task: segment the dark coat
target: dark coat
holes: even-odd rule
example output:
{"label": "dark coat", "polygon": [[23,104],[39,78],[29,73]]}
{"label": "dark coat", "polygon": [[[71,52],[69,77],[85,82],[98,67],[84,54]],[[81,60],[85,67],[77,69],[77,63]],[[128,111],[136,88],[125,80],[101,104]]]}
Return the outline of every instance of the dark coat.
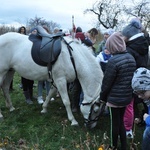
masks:
{"label": "dark coat", "polygon": [[149,52],[148,46],[149,46],[147,41],[145,37],[143,36],[141,36],[137,38],[127,42],[126,44],[127,50],[135,59],[137,67],[137,68],[142,67],[147,67],[148,63],[148,50]]}
{"label": "dark coat", "polygon": [[79,39],[83,42],[85,38],[84,33],[82,32],[78,32],[75,34],[75,38]]}
{"label": "dark coat", "polygon": [[80,39],[82,42],[83,43],[87,46],[93,46],[93,45],[92,41],[88,38],[86,38],[83,32],[77,32],[75,36],[75,38]]}
{"label": "dark coat", "polygon": [[124,52],[122,53],[116,54],[111,57],[108,62],[107,65],[104,75],[103,81],[102,84],[100,96],[100,100],[111,103],[112,104],[118,106],[124,106],[128,105],[131,101],[132,97],[132,92],[131,82],[133,75],[133,74],[136,69],[136,63],[134,58],[133,57],[133,56],[126,52]]}

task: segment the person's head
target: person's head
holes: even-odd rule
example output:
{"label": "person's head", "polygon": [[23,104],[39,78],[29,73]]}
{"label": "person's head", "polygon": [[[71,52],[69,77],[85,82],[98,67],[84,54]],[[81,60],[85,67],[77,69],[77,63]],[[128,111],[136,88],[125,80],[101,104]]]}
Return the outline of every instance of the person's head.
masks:
{"label": "person's head", "polygon": [[103,34],[104,36],[104,40],[107,40],[109,36],[113,34],[114,32],[115,31],[111,28],[107,29]]}
{"label": "person's head", "polygon": [[63,32],[65,36],[69,36],[70,35],[70,31],[67,29],[63,29],[62,32]]}
{"label": "person's head", "polygon": [[53,31],[54,34],[58,33],[59,31],[60,33],[60,29],[57,27],[55,27]]}
{"label": "person's head", "polygon": [[150,70],[147,69],[143,67],[141,67],[137,69],[134,73],[132,80],[132,89],[133,89],[135,94],[139,96],[138,97],[144,100],[146,100],[150,99]]}
{"label": "person's head", "polygon": [[90,35],[90,37],[95,38],[98,34],[98,30],[95,28],[93,28],[88,31],[88,32]]}
{"label": "person's head", "polygon": [[37,34],[37,29],[36,28],[32,28],[30,31],[31,34]]}
{"label": "person's head", "polygon": [[138,22],[140,27],[141,27],[141,32],[145,33],[146,32],[145,28],[142,24],[142,19],[138,17],[135,17],[131,19],[130,22],[130,23],[134,22]]}
{"label": "person's head", "polygon": [[110,55],[110,51],[106,48],[105,47],[104,52],[106,55]]}
{"label": "person's head", "polygon": [[117,33],[113,33],[108,39],[107,38],[106,45],[105,44],[106,48],[110,53],[110,54],[114,54],[119,53],[126,51],[126,45],[122,35],[120,32],[115,32]]}
{"label": "person's head", "polygon": [[81,27],[77,27],[76,32],[76,33],[81,32],[82,32],[82,28]]}
{"label": "person's head", "polygon": [[23,26],[18,29],[18,33],[22,34],[26,34],[26,28]]}
{"label": "person's head", "polygon": [[142,29],[142,23],[141,25],[142,21],[139,17],[133,17],[130,21],[129,23],[136,22],[138,22],[139,25]]}
{"label": "person's head", "polygon": [[139,33],[141,33],[141,30],[142,26],[140,22],[135,20],[133,20],[122,30],[122,34],[124,37],[125,41],[127,41],[133,36]]}

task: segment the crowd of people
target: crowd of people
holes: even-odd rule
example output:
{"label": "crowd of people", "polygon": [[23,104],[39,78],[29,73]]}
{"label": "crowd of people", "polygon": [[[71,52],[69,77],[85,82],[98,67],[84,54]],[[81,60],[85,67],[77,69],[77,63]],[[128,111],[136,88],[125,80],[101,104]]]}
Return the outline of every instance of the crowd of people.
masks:
{"label": "crowd of people", "polygon": [[[148,108],[146,105],[145,101],[143,101],[144,97],[140,97],[140,91],[138,88],[136,92],[133,92],[133,85],[131,88],[131,82],[134,77],[133,75],[137,68],[145,67],[146,68],[148,64],[149,40],[148,36],[143,33],[143,28],[139,18],[133,18],[129,23],[121,32],[117,32],[112,34],[106,41],[105,46],[112,56],[108,60],[107,64],[105,68],[104,76],[100,95],[100,99],[105,102],[109,109],[111,121],[110,125],[111,133],[111,145],[113,149],[117,149],[118,145],[118,141],[120,138],[121,146],[121,150],[127,150],[127,143],[126,138],[134,138],[133,131],[132,131],[134,124],[134,119],[138,125],[141,125],[141,122],[145,121],[145,119],[148,115]],[[148,136],[148,131],[145,131],[143,137],[142,146],[142,150],[150,149],[148,141],[150,139]],[[144,106],[143,115],[139,114],[138,103],[142,103]]]}
{"label": "crowd of people", "polygon": [[[134,138],[133,129],[135,121],[138,126],[147,125],[143,135],[142,146],[142,150],[146,150],[150,149],[150,143],[149,145],[150,137],[149,133],[150,127],[150,99],[149,101],[150,93],[150,70],[147,69],[149,53],[150,38],[148,32],[145,31],[139,18],[133,18],[128,25],[123,28],[122,31],[115,31],[114,29],[110,28],[103,32],[103,40],[99,44],[97,50],[94,46],[97,40],[98,34],[99,33],[97,29],[93,28],[84,33],[81,27],[77,27],[75,31],[74,38],[81,40],[82,43],[89,47],[91,47],[96,60],[100,65],[104,75],[100,95],[100,100],[107,104],[105,110],[110,117],[110,132],[111,146],[113,150],[117,150],[118,146],[118,141],[120,140],[121,150],[127,150],[127,138]],[[78,79],[75,79],[75,81],[68,84],[68,87],[71,104],[71,108],[73,113],[80,111],[80,105],[84,97],[84,92],[83,94],[82,88]],[[26,79],[21,76],[21,83],[23,92],[25,99],[28,104],[33,104],[33,87],[34,81]],[[44,101],[43,95],[42,91],[45,86],[47,95],[50,89],[50,83],[47,81],[38,81],[38,85],[37,102],[41,105]],[[19,28],[18,33],[26,35],[26,28],[22,26]],[[63,31],[58,28],[54,28],[53,35]],[[29,34],[36,34],[37,32],[36,28],[32,28]],[[140,102],[143,106],[142,114],[141,115],[138,105]],[[68,29],[68,31],[64,31],[64,36],[71,36],[71,34]]]}

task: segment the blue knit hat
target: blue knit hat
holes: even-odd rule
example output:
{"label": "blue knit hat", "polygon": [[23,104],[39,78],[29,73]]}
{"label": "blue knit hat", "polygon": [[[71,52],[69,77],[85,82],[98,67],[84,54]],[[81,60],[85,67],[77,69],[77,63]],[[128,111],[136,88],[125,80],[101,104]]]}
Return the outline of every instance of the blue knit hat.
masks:
{"label": "blue knit hat", "polygon": [[138,22],[134,20],[131,22],[130,23],[130,24],[125,27],[122,31],[123,36],[124,36],[129,39],[130,38],[135,35],[139,33],[141,33],[141,27],[142,27],[140,22]]}

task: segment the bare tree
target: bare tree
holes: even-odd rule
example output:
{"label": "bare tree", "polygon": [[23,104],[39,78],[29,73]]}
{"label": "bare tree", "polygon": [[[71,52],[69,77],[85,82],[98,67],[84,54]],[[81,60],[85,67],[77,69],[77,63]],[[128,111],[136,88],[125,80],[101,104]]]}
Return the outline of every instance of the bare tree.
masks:
{"label": "bare tree", "polygon": [[93,13],[97,16],[98,22],[98,26],[99,26],[103,25],[102,26],[107,29],[110,28],[114,28],[118,26],[119,16],[120,16],[122,11],[120,7],[120,2],[122,1],[118,0],[114,1],[110,0],[100,0],[102,1],[95,2],[92,7],[93,8],[87,9],[83,12],[86,13]]}
{"label": "bare tree", "polygon": [[[90,13],[94,14],[97,18],[97,27],[99,27],[101,26],[107,29],[108,28],[114,28],[118,30],[122,29],[122,25],[123,27],[131,17],[140,17],[145,28],[150,30],[150,1],[148,0],[141,0],[137,2],[137,0],[131,0],[130,3],[125,0],[99,0],[101,1],[96,1],[92,6],[91,8],[87,8],[84,12],[85,13]],[[131,5],[128,5],[129,4]]]}
{"label": "bare tree", "polygon": [[134,2],[134,0],[133,1],[133,6],[130,7],[124,6],[124,9],[125,13],[131,17],[137,17],[141,18],[142,21],[144,25],[145,29],[150,29],[150,1],[148,0],[142,0],[139,2]]}
{"label": "bare tree", "polygon": [[52,34],[53,29],[56,27],[60,27],[60,25],[52,21],[46,21],[43,17],[39,17],[35,16],[35,18],[33,18],[29,19],[27,26],[30,28],[37,27],[35,26],[42,25],[40,26],[46,25],[49,29]]}
{"label": "bare tree", "polygon": [[8,32],[17,32],[17,29],[13,26],[1,25],[0,28],[0,35],[4,34]]}
{"label": "bare tree", "polygon": [[52,21],[48,21],[47,24],[48,27],[50,31],[53,31],[55,27],[61,28],[60,27],[60,25]]}

